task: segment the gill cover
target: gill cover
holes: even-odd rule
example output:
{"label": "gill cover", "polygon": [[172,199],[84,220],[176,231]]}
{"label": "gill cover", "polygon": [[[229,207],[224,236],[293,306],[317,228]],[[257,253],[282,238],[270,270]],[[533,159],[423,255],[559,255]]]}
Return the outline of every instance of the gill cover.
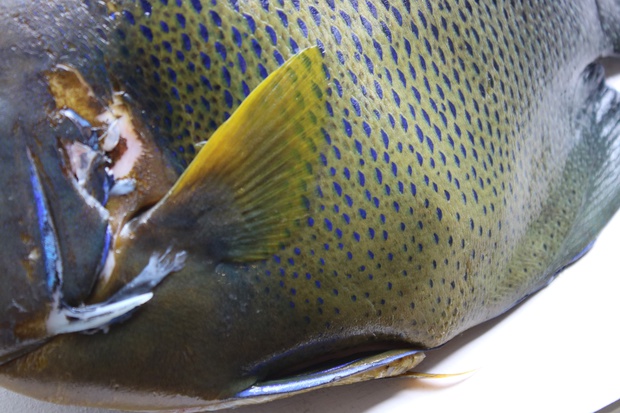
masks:
{"label": "gill cover", "polygon": [[[77,306],[85,300],[92,288],[109,240],[107,232],[107,214],[99,202],[95,202],[81,190],[64,159],[60,141],[88,144],[81,131],[68,117],[56,116],[55,104],[44,75],[63,59],[71,58],[64,45],[74,45],[73,56],[79,62],[78,56],[90,56],[90,63],[101,61],[102,32],[95,29],[103,24],[102,7],[86,5],[79,0],[64,3],[61,18],[56,3],[30,2],[20,5],[19,12],[15,12],[15,2],[3,2],[0,6],[0,108],[0,221],[3,227],[0,248],[0,362],[10,359],[49,337],[46,324],[47,315],[59,296],[67,306]],[[90,80],[97,78],[104,89],[106,83],[102,75],[92,68],[85,71]],[[97,169],[94,174],[104,174],[103,169]],[[57,30],[59,23],[67,30]]]}
{"label": "gill cover", "polygon": [[[106,38],[105,8],[75,0],[59,4],[43,2],[22,3],[16,14],[14,1],[0,4],[0,119],[0,221],[3,233],[0,245],[0,365],[34,349],[57,334],[89,331],[104,328],[152,298],[149,287],[183,264],[183,255],[161,252],[150,257],[149,264],[135,274],[138,280],[113,296],[85,306],[111,248],[112,236],[108,223],[110,215],[105,207],[113,185],[113,177],[106,169],[107,159],[96,134],[96,116],[104,110],[104,102],[111,100],[112,87],[104,67],[102,49]],[[66,44],[72,44],[72,51],[67,53]],[[96,91],[89,89],[88,84],[96,85]]]}

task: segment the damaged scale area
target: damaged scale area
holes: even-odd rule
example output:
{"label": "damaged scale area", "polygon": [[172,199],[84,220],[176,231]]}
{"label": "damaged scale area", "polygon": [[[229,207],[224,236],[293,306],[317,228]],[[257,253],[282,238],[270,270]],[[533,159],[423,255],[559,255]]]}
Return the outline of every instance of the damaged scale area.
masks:
{"label": "damaged scale area", "polygon": [[[126,318],[138,307],[150,300],[153,288],[168,274],[183,267],[185,254],[165,246],[152,254],[148,262],[131,283],[110,292],[110,276],[114,268],[115,241],[124,224],[139,212],[160,200],[179,176],[155,144],[150,131],[125,101],[123,91],[114,91],[109,78],[101,83],[101,70],[86,70],[97,91],[77,69],[62,62],[64,52],[55,54],[52,47],[37,59],[19,54],[41,45],[27,40],[6,57],[2,83],[17,89],[28,83],[32,98],[11,100],[10,90],[1,94],[2,128],[13,131],[11,138],[4,141],[9,148],[2,155],[15,155],[11,162],[16,166],[9,172],[17,184],[23,176],[31,189],[25,193],[9,186],[3,201],[3,216],[13,215],[13,223],[5,225],[18,227],[22,242],[16,249],[11,244],[4,258],[9,259],[16,254],[26,256],[23,273],[6,274],[8,287],[0,302],[10,302],[0,335],[0,360],[6,362],[43,344],[56,335],[74,332],[91,333],[108,329],[109,325]],[[20,34],[16,27],[35,25],[56,17],[43,6],[40,13],[21,14],[17,26],[9,28],[1,43],[3,48]],[[95,25],[94,20],[84,13],[84,4],[73,12],[66,11],[80,24]],[[92,33],[85,31],[95,43],[102,40],[103,29]],[[31,65],[46,69],[34,74],[27,68]],[[44,33],[41,39],[56,38],[54,33]],[[19,282],[25,282],[32,286],[24,291]],[[85,62],[75,61],[78,67]]]}
{"label": "damaged scale area", "polygon": [[114,269],[115,242],[124,224],[138,212],[161,199],[176,179],[145,127],[138,122],[124,102],[122,92],[113,92],[111,102],[101,102],[79,72],[69,66],[59,65],[45,75],[57,108],[50,115],[51,124],[69,120],[79,132],[79,140],[58,139],[58,144],[66,174],[70,176],[69,180],[86,205],[99,213],[102,221],[108,224],[103,252],[95,274],[97,278],[89,299],[93,304],[68,305],[63,298],[63,268],[58,237],[50,212],[48,197],[42,184],[37,165],[31,152],[27,151],[33,195],[36,201],[37,215],[43,240],[43,255],[36,249],[30,253],[29,260],[45,259],[46,274],[51,293],[47,317],[41,326],[30,324],[23,339],[28,348],[56,335],[75,332],[94,333],[99,330],[107,331],[111,324],[129,316],[131,312],[151,299],[153,295],[152,290],[165,276],[184,267],[185,252],[163,247],[164,251],[153,253],[147,265],[134,279],[119,290],[110,292],[110,276]]}
{"label": "damaged scale area", "polygon": [[125,224],[138,213],[153,205],[162,198],[178,178],[155,143],[150,131],[131,111],[124,99],[125,93],[121,91],[114,91],[110,102],[102,102],[77,70],[62,64],[46,74],[50,90],[56,104],[55,118],[63,117],[71,121],[80,132],[85,143],[77,141],[61,142],[65,160],[86,203],[105,209],[102,213],[108,221],[111,237],[109,251],[103,258],[104,265],[99,274],[92,300],[97,301],[110,295],[110,284],[114,284],[110,279],[115,263],[114,255],[115,247],[114,243]]}

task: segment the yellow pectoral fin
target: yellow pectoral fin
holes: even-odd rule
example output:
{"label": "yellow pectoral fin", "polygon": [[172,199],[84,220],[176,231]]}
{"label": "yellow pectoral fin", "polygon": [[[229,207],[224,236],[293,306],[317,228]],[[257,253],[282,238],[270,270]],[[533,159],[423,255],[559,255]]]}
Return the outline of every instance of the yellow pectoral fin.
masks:
{"label": "yellow pectoral fin", "polygon": [[245,261],[265,258],[284,243],[300,220],[308,213],[308,197],[315,187],[314,168],[319,159],[318,148],[325,140],[321,131],[327,114],[324,98],[327,81],[322,64],[322,56],[317,47],[305,50],[294,56],[268,77],[252,92],[227,121],[218,128],[168,194],[149,216],[149,221],[164,226],[179,226],[198,246],[202,242],[220,259],[235,261]]}

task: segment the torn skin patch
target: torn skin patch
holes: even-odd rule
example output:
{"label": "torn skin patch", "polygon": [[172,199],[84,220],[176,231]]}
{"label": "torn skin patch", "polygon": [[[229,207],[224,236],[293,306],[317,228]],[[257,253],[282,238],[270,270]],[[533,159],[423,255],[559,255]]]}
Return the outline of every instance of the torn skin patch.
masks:
{"label": "torn skin patch", "polygon": [[[68,66],[60,65],[46,73],[49,90],[55,101],[56,109],[51,115],[56,121],[60,118],[68,119],[80,130],[82,141],[63,142],[68,166],[79,188],[93,176],[92,160],[98,157],[103,160],[106,172],[110,182],[111,189],[105,188],[106,196],[101,198],[101,203],[109,214],[109,223],[114,239],[124,224],[139,211],[159,201],[173,185],[177,178],[175,170],[168,163],[148,128],[126,102],[124,91],[113,91],[111,100],[96,95],[93,89],[78,71]],[[90,302],[104,301],[112,292],[107,288],[109,271],[103,271]],[[116,250],[113,244],[111,250]]]}
{"label": "torn skin patch", "polygon": [[97,120],[98,115],[102,113],[105,109],[104,105],[96,97],[91,87],[77,70],[65,65],[58,65],[51,71],[46,73],[46,77],[51,94],[54,98],[58,110],[67,109],[71,109],[94,127],[102,126]]}

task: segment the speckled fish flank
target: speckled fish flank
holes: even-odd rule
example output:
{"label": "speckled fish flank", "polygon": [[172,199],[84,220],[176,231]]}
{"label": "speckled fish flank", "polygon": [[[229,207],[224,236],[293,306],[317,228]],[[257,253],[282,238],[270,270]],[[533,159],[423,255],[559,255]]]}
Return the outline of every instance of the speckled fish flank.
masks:
{"label": "speckled fish flank", "polygon": [[560,270],[580,256],[620,205],[619,178],[620,96],[606,86],[598,58],[620,52],[620,6],[614,1],[483,0],[417,1],[300,1],[108,0],[103,50],[106,76],[146,126],[165,158],[180,175],[166,196],[121,215],[104,276],[91,291],[89,303],[109,302],[146,267],[155,253],[183,253],[184,262],[153,291],[153,298],[121,324],[111,326],[108,334],[58,336],[34,351],[0,367],[0,384],[50,400],[130,409],[217,408],[267,400],[329,385],[400,374],[419,362],[422,352],[439,346],[465,330],[502,313],[550,282]]}
{"label": "speckled fish flank", "polygon": [[[276,254],[255,277],[269,299],[288,302],[292,312],[309,322],[331,327],[350,312],[372,324],[376,319],[390,319],[391,328],[426,346],[436,346],[463,329],[499,312],[540,286],[559,268],[550,266],[582,205],[567,205],[557,222],[544,228],[531,225],[543,210],[560,207],[548,196],[559,184],[570,153],[578,140],[572,122],[548,122],[568,118],[566,97],[556,93],[569,78],[572,83],[595,56],[589,27],[582,24],[584,14],[595,14],[597,9],[540,1],[515,5],[467,2],[423,2],[413,6],[408,2],[327,2],[315,4],[264,2],[142,2],[119,13],[125,21],[121,30],[128,59],[122,73],[139,73],[126,84],[159,117],[171,136],[170,151],[186,162],[193,158],[193,143],[206,138],[269,73],[302,48],[317,44],[324,52],[330,86],[326,108],[331,118],[325,130],[326,145],[320,155],[322,167],[308,227],[292,245]],[[564,26],[565,38],[551,28]],[[582,192],[588,188],[577,184],[574,190]]]}

